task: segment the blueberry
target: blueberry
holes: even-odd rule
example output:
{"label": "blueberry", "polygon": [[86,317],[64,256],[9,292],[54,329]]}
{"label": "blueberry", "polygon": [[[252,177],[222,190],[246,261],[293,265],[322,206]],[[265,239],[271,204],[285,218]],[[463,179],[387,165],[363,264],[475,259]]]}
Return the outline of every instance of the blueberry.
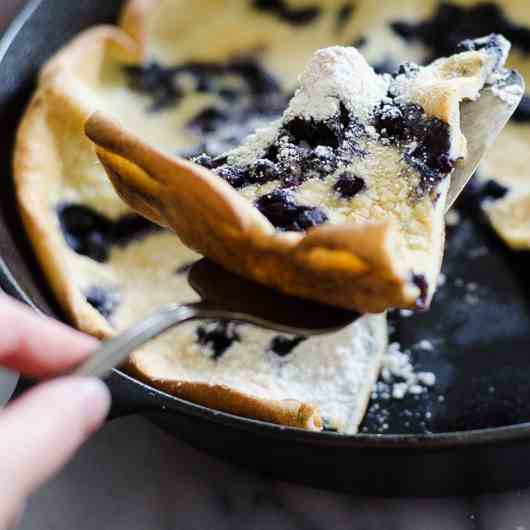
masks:
{"label": "blueberry", "polygon": [[110,242],[108,238],[111,228],[112,223],[102,215],[88,207],[81,205],[63,205],[58,208],[59,222],[67,243],[75,252],[89,257],[99,262],[103,262],[107,260],[110,252]]}
{"label": "blueberry", "polygon": [[420,69],[420,68],[417,64],[408,62],[406,62],[399,65],[397,72],[398,75],[404,75],[407,77],[412,77],[416,76]]}
{"label": "blueberry", "polygon": [[474,40],[470,38],[462,41],[458,43],[457,48],[458,52],[472,51],[494,49],[501,49],[501,39],[500,35],[496,34],[490,34],[487,39]]}
{"label": "blueberry", "polygon": [[106,231],[109,223],[105,217],[88,207],[83,205],[67,205],[59,207],[59,213],[62,226],[70,233],[75,234],[85,234],[95,230]]}
{"label": "blueberry", "polygon": [[214,321],[199,326],[196,330],[196,340],[199,345],[209,347],[212,353],[212,359],[219,359],[233,343],[241,340],[238,330],[239,324],[235,322],[228,322]]}
{"label": "blueberry", "polygon": [[150,63],[145,65],[131,65],[125,67],[125,72],[128,78],[129,87],[134,90],[151,96],[152,102],[148,110],[152,112],[162,110],[175,104],[180,98],[182,94],[175,81],[175,73],[174,69],[168,68],[164,68],[156,63]]}
{"label": "blueberry", "polygon": [[250,178],[253,183],[262,184],[278,179],[280,175],[277,167],[274,163],[269,160],[265,159],[259,159],[253,166],[250,171]]}
{"label": "blueberry", "polygon": [[318,146],[329,146],[333,148],[338,148],[342,140],[342,133],[338,121],[333,119],[320,122],[304,119],[299,117],[295,117],[289,122],[284,127],[297,143],[305,142],[315,149]]}
{"label": "blueberry", "polygon": [[212,157],[207,154],[203,153],[198,156],[194,157],[192,161],[195,163],[208,169],[211,169],[215,167],[215,165],[213,161],[213,157]]}
{"label": "blueberry", "polygon": [[458,52],[471,51],[486,50],[491,52],[498,57],[495,64],[495,68],[499,68],[501,65],[502,52],[503,46],[501,42],[501,36],[497,34],[490,34],[486,40],[482,39],[478,40],[468,39],[464,40],[457,45],[456,50]]}
{"label": "blueberry", "polygon": [[437,157],[435,165],[439,168],[442,173],[446,174],[450,173],[454,169],[455,165],[454,161],[449,157],[448,153],[442,153]]}
{"label": "blueberry", "polygon": [[144,237],[147,233],[161,229],[149,221],[137,215],[126,215],[113,222],[94,210],[84,205],[61,205],[58,209],[58,214],[60,225],[67,243],[75,252],[102,263],[108,260],[112,245],[125,246],[134,240]]}
{"label": "blueberry", "polygon": [[503,198],[508,194],[509,189],[496,181],[490,178],[480,189],[480,196],[481,200],[498,200]]}
{"label": "blueberry", "polygon": [[153,232],[161,230],[159,226],[146,219],[143,217],[133,214],[129,214],[123,216],[113,223],[110,229],[109,238],[112,244],[117,246],[124,247],[132,242],[140,239]]}
{"label": "blueberry", "polygon": [[382,136],[389,139],[393,139],[397,141],[406,139],[409,133],[405,130],[404,123],[405,119],[403,111],[401,107],[393,104],[382,104],[376,111],[374,117],[375,118],[374,123],[377,130]]}
{"label": "blueberry", "polygon": [[274,162],[278,161],[279,150],[279,146],[278,143],[273,143],[268,147],[264,157],[265,158],[269,160]]}
{"label": "blueberry", "polygon": [[215,170],[218,175],[225,180],[232,186],[237,189],[240,189],[250,184],[251,183],[248,170],[234,166],[225,165],[220,168]]}
{"label": "blueberry", "polygon": [[341,197],[349,199],[352,198],[365,188],[366,185],[364,180],[361,178],[356,176],[349,172],[343,172],[338,178],[334,185],[333,189],[341,195]]}
{"label": "blueberry", "polygon": [[390,74],[394,73],[398,69],[398,65],[390,58],[387,57],[379,62],[372,64],[374,71],[378,74],[386,74],[386,73]]}
{"label": "blueberry", "polygon": [[339,162],[336,155],[330,147],[322,146],[318,146],[309,156],[304,162],[304,170],[307,172],[315,172],[322,178],[332,173],[337,169]]}
{"label": "blueberry", "polygon": [[298,217],[293,227],[294,229],[303,230],[307,230],[312,227],[320,225],[325,223],[328,221],[328,217],[324,211],[319,208],[315,207],[299,206],[299,212]]}
{"label": "blueberry", "polygon": [[320,15],[320,8],[316,6],[313,7],[309,6],[307,7],[293,8],[288,5],[287,0],[254,0],[254,7],[259,10],[265,11],[269,11],[279,18],[295,26],[308,24],[315,20]]}
{"label": "blueberry", "polygon": [[279,11],[283,9],[283,0],[254,0],[254,7],[259,10]]}
{"label": "blueberry", "polygon": [[158,90],[160,84],[164,82],[167,78],[166,71],[159,65],[155,63],[150,63],[143,65],[133,65],[125,66],[124,69],[129,77],[129,86],[135,90],[146,93]]}
{"label": "blueberry", "polygon": [[282,336],[278,335],[272,339],[270,346],[270,351],[274,352],[277,356],[283,357],[288,355],[301,343],[307,339],[304,337],[290,337]]}
{"label": "blueberry", "polygon": [[348,23],[351,18],[354,11],[355,7],[351,2],[347,2],[340,7],[337,13],[336,24],[337,31],[340,31]]}
{"label": "blueberry", "polygon": [[281,86],[278,80],[257,63],[251,60],[238,60],[230,65],[230,70],[235,73],[240,75],[245,81],[249,87],[251,92],[255,96],[261,96],[269,94],[281,93]]}
{"label": "blueberry", "polygon": [[383,103],[374,113],[374,126],[381,136],[392,143],[403,147],[414,146],[412,150],[406,152],[404,159],[421,174],[421,180],[417,192],[419,196],[428,193],[451,172],[454,167],[454,161],[449,158],[450,137],[448,124],[436,118],[428,117],[419,105],[410,104]]}
{"label": "blueberry", "polygon": [[101,287],[93,286],[84,292],[87,302],[99,312],[104,318],[109,319],[112,315],[119,303],[119,298],[116,292]]}
{"label": "blueberry", "polygon": [[230,103],[234,103],[235,102],[242,96],[241,92],[233,88],[225,87],[226,88],[221,88],[218,93],[221,98]]}
{"label": "blueberry", "polygon": [[80,254],[84,254],[96,261],[103,263],[108,260],[110,253],[110,242],[107,235],[99,232],[90,232],[83,241],[83,245],[79,251]]}
{"label": "blueberry", "polygon": [[262,196],[256,201],[256,206],[261,213],[266,216],[272,224],[278,228],[284,228],[291,225],[292,219],[296,206],[292,197],[286,190],[276,190]]}
{"label": "blueberry", "polygon": [[200,130],[204,134],[208,134],[214,132],[223,124],[227,122],[229,118],[227,114],[219,109],[214,107],[208,107],[195,116],[188,124],[189,127]]}
{"label": "blueberry", "polygon": [[416,302],[416,307],[421,310],[426,309],[427,298],[428,294],[428,289],[429,287],[426,278],[424,274],[413,274],[412,280],[415,286],[420,289],[420,295]]}
{"label": "blueberry", "polygon": [[[293,189],[309,178],[324,178],[335,171],[354,156],[363,156],[356,146],[356,138],[363,133],[363,128],[353,119],[345,106],[341,103],[337,114],[328,120],[318,122],[314,120],[297,117],[282,126],[276,141],[269,146],[262,158],[249,168],[251,182],[263,183],[275,180],[281,180],[283,189]],[[318,224],[328,219],[321,209],[301,207],[297,209],[298,221],[294,223],[287,223],[285,226],[298,225],[298,230],[305,229],[301,226],[305,224],[311,225]],[[275,226],[284,226],[283,222],[278,222]],[[271,209],[278,210],[278,204]],[[291,211],[294,206],[289,204]]]}
{"label": "blueberry", "polygon": [[327,222],[328,218],[324,211],[319,208],[296,204],[292,195],[287,190],[276,190],[259,198],[256,202],[256,206],[261,213],[279,230],[292,231],[303,231]]}
{"label": "blueberry", "polygon": [[287,173],[282,176],[282,188],[287,189],[292,189],[297,187],[301,185],[304,181],[304,177],[300,171],[292,171],[291,173]]}
{"label": "blueberry", "polygon": [[341,145],[345,138],[345,132],[353,127],[351,115],[345,105],[341,102],[338,111],[336,115],[324,121],[316,121],[312,119],[305,119],[298,117],[294,118],[284,126],[286,133],[291,136],[293,143],[299,144],[303,142],[307,143],[310,147],[315,148],[319,146],[327,146],[336,149]]}
{"label": "blueberry", "polygon": [[204,152],[199,155],[192,158],[193,162],[204,167],[208,169],[214,169],[226,164],[227,156],[220,156],[214,157]]}
{"label": "blueberry", "polygon": [[283,14],[283,18],[287,21],[294,26],[299,26],[308,24],[314,21],[320,14],[320,8],[316,6],[309,6],[305,8],[292,9],[288,9],[284,10]]}

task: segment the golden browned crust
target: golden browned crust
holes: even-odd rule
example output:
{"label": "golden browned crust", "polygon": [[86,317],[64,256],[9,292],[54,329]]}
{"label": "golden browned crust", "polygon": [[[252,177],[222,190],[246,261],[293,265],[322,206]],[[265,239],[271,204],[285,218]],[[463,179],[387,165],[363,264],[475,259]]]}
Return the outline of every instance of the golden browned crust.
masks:
{"label": "golden browned crust", "polygon": [[13,171],[20,214],[45,275],[67,315],[78,328],[99,338],[107,338],[113,335],[112,329],[101,315],[89,305],[71,280],[69,271],[62,257],[67,249],[57,227],[57,218],[48,208],[49,185],[60,185],[61,165],[61,152],[55,148],[53,124],[62,123],[82,140],[83,124],[90,112],[68,92],[68,84],[63,81],[64,74],[81,63],[79,59],[86,54],[91,60],[82,62],[88,67],[84,72],[92,76],[97,76],[97,60],[110,48],[111,53],[121,49],[123,58],[134,55],[133,43],[115,28],[102,26],[82,33],[47,63],[41,71],[38,89],[25,112],[17,133],[13,162]]}
{"label": "golden browned crust", "polygon": [[70,116],[74,121],[76,116],[80,127],[83,120],[76,109],[71,108],[70,101],[51,85],[41,89],[33,98],[19,127],[13,164],[17,198],[21,217],[47,279],[70,320],[79,328],[100,338],[109,337],[113,332],[96,310],[90,306],[71,280],[68,270],[62,257],[64,253],[64,242],[53,235],[57,233],[57,218],[49,211],[46,185],[60,176],[60,153],[53,149],[53,134],[48,126],[48,120],[60,119],[56,114],[70,111]]}
{"label": "golden browned crust", "polygon": [[130,39],[124,32],[113,26],[99,26],[87,30],[75,37],[72,41],[49,60],[41,69],[39,80],[39,85],[44,86],[49,82],[57,84],[57,79],[63,76],[70,78],[83,78],[89,81],[96,79],[101,75],[102,64],[107,56],[114,57],[124,63],[138,62],[141,58],[140,52],[136,42]]}
{"label": "golden browned crust", "polygon": [[[65,257],[71,251],[66,244],[58,224],[57,215],[50,208],[50,194],[54,188],[62,185],[64,171],[61,147],[56,138],[58,129],[71,138],[76,149],[97,161],[90,142],[84,135],[84,124],[95,109],[92,102],[85,100],[79,90],[79,79],[90,80],[97,79],[101,74],[101,66],[108,55],[118,58],[120,62],[134,63],[140,60],[145,49],[139,39],[143,39],[144,18],[157,1],[136,0],[129,3],[123,14],[122,23],[127,33],[111,26],[101,26],[82,33],[49,61],[42,69],[37,90],[19,127],[13,163],[17,199],[23,222],[43,271],[58,300],[73,324],[80,329],[102,339],[111,338],[116,332],[103,317],[88,302],[75,283]],[[141,351],[132,356],[126,369],[137,378],[165,391],[216,409],[276,423],[308,429],[318,430],[322,428],[322,421],[317,407],[309,403],[263,399],[220,385],[212,386],[202,382],[154,379],[142,362]],[[264,219],[242,215],[239,205],[226,202],[221,194],[212,193],[207,202],[218,208],[226,208],[220,217],[231,222],[226,231],[238,227],[239,232],[262,232],[269,228]],[[169,224],[158,218],[158,209],[149,210],[149,203],[136,207],[161,224]],[[374,362],[374,372],[367,377],[366,385],[373,385],[380,366]],[[215,188],[210,175],[206,173],[204,187],[197,190]],[[281,239],[283,253],[293,248],[289,238]],[[377,355],[383,356],[384,340],[380,338],[381,348]],[[362,399],[356,406],[363,411],[366,403]],[[357,266],[361,271],[366,265],[359,259]],[[268,242],[262,250],[274,256],[275,251],[266,249]],[[387,237],[383,227],[381,237]],[[385,333],[382,324],[379,331]]]}
{"label": "golden browned crust", "polygon": [[[150,368],[144,365],[144,361],[134,353],[127,366],[127,370],[131,375],[168,393],[209,407],[238,415],[290,426],[312,430],[322,430],[323,424],[319,409],[310,403],[305,403],[295,400],[277,400],[254,397],[223,385],[215,385],[202,382],[194,382],[165,379],[150,376]],[[359,392],[359,398],[356,403],[352,403],[352,417],[356,417],[358,423],[362,420],[371,395],[371,390],[378,379],[384,354],[387,346],[388,333],[386,325],[379,326],[375,324],[372,331],[374,344],[379,344],[380,348],[374,353],[375,359],[366,374]],[[381,315],[381,322],[386,322],[385,318]],[[358,424],[351,427],[357,429]]]}
{"label": "golden browned crust", "polygon": [[152,385],[168,393],[214,409],[242,416],[249,417],[273,423],[312,430],[322,430],[323,423],[317,406],[293,400],[285,400],[281,401],[254,397],[243,393],[223,385],[213,385],[208,383],[154,379],[150,377],[139,363],[130,362],[128,372],[140,380]]}
{"label": "golden browned crust", "polygon": [[148,30],[148,24],[149,16],[158,6],[162,0],[131,0],[125,4],[120,17],[119,26],[138,44],[142,58],[146,56],[147,52]]}
{"label": "golden browned crust", "polygon": [[97,112],[87,121],[86,133],[98,146],[97,153],[118,193],[134,209],[158,224],[173,229],[188,246],[222,264],[227,269],[288,293],[317,300],[323,303],[346,307],[364,313],[379,313],[391,307],[413,307],[420,291],[409,283],[407,268],[400,267],[399,236],[390,223],[327,225],[315,228],[304,234],[276,232],[271,223],[230,186],[210,171],[187,161],[167,156],[137,137],[103,114]]}

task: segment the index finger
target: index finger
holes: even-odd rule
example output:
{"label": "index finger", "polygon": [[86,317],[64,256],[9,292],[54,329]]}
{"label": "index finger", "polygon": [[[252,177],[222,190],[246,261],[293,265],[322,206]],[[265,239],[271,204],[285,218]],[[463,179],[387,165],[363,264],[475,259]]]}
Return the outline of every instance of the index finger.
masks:
{"label": "index finger", "polygon": [[76,365],[98,346],[98,341],[92,337],[85,335],[50,318],[39,315],[22,304],[4,295],[0,295],[0,345],[0,365],[17,371],[31,377],[44,378],[68,370]]}

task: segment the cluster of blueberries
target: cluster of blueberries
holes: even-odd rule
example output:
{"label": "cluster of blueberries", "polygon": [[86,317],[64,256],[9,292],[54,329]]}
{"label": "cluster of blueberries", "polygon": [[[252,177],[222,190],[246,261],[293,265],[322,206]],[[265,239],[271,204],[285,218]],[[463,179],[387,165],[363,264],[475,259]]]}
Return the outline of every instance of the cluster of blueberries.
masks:
{"label": "cluster of blueberries", "polygon": [[[199,325],[196,331],[197,342],[199,345],[208,347],[212,359],[218,359],[231,347],[234,342],[241,342],[241,337],[238,330],[241,324],[236,322],[228,322],[215,321]],[[278,335],[273,337],[268,348],[269,351],[281,357],[289,355],[294,349],[297,346],[306,339],[302,337],[290,337],[282,335]]]}

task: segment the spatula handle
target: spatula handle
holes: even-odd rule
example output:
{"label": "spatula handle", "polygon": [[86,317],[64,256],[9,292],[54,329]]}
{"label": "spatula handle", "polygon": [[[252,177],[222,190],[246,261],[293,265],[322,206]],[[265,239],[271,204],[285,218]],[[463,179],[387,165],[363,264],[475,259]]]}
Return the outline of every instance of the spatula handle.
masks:
{"label": "spatula handle", "polygon": [[116,367],[124,363],[133,351],[177,325],[199,317],[201,303],[184,305],[173,304],[162,307],[145,319],[139,322],[120,335],[104,343],[84,362],[73,371],[74,375],[104,378]]}

